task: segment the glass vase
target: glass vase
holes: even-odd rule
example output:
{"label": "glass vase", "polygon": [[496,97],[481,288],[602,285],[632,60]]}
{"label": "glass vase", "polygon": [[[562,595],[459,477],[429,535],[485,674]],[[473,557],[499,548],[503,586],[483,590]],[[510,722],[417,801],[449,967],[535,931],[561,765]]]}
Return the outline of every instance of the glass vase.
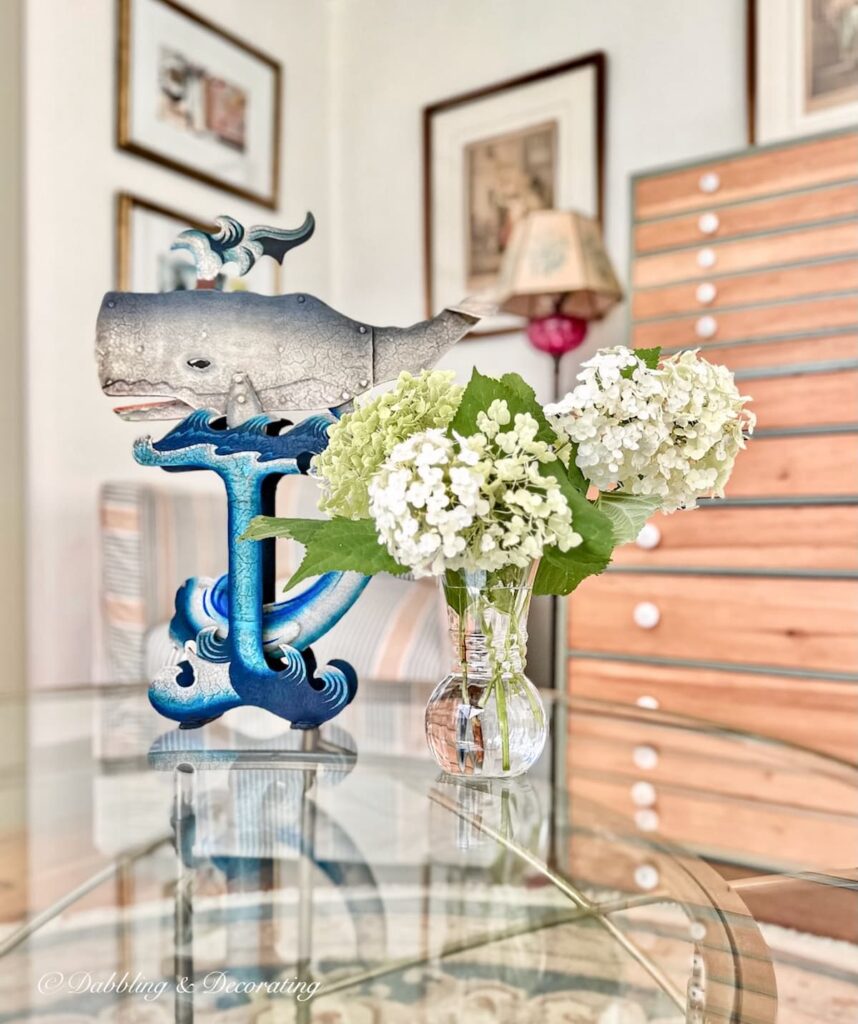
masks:
{"label": "glass vase", "polygon": [[542,752],[547,734],[547,718],[539,693],[525,675],[527,621],[537,563],[524,568],[506,568],[495,573],[475,572],[448,573],[442,582],[447,602],[453,657],[452,671],[437,685],[426,707],[426,733],[428,745],[438,765],[449,774],[474,777],[497,778],[517,776],[528,770]]}

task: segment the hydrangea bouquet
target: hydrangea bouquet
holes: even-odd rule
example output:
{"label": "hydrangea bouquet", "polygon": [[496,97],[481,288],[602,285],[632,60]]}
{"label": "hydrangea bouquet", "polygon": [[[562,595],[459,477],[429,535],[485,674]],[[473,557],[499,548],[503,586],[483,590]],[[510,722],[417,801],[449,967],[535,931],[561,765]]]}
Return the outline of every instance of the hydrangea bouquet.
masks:
{"label": "hydrangea bouquet", "polygon": [[320,509],[332,517],[326,520],[261,518],[252,523],[248,539],[288,536],[304,544],[305,556],[289,585],[330,570],[437,576],[444,582],[456,655],[453,673],[439,685],[427,711],[427,737],[438,762],[448,771],[487,775],[517,774],[531,765],[545,744],[545,715],[537,692],[524,675],[527,612],[531,594],[565,595],[608,566],[615,547],[634,539],[650,514],[693,508],[701,496],[722,496],[736,457],[755,423],[729,371],[687,351],[660,361],[660,350],[603,349],[581,367],[575,388],[560,401],[543,408],[520,375],[490,378],[475,371],[465,389],[454,384],[452,373],[434,371],[401,376],[392,391],[363,400],[331,427],[328,448],[313,460],[311,471],[321,485]]}

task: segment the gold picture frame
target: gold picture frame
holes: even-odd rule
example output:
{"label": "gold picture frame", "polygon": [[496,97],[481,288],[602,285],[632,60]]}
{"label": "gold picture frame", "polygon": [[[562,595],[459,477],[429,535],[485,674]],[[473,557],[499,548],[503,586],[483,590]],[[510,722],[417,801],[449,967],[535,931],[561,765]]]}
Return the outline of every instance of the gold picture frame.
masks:
{"label": "gold picture frame", "polygon": [[[134,225],[137,218],[146,217],[156,226],[158,218],[165,222],[160,228],[161,249],[165,249],[181,230],[193,228],[211,233],[218,230],[217,225],[199,217],[185,213],[128,192],[120,192],[115,197],[115,288],[120,291],[147,291],[166,290],[157,279],[156,263],[160,255],[158,251],[147,251],[145,259],[152,262],[152,266],[140,267],[135,275],[133,255],[135,239]],[[229,277],[223,282],[228,290],[249,290],[268,295],[280,294],[281,287],[281,267],[275,260],[262,260],[246,277]]]}
{"label": "gold picture frame", "polygon": [[[116,144],[119,149],[271,209],[276,209],[279,201],[282,104],[282,68],[278,61],[231,33],[170,0],[117,0],[117,66],[118,100],[116,111]],[[263,162],[269,174],[265,188],[255,188],[208,171],[198,163],[180,159],[174,149],[161,148],[135,133],[133,104],[132,65],[134,58],[134,36],[133,27],[135,8],[137,3],[149,5],[187,23],[190,32],[199,31],[201,40],[208,36],[240,52],[247,61],[256,62],[271,79],[269,138],[263,141],[269,157]],[[243,142],[244,112],[252,97],[245,96],[242,89],[213,75],[206,78],[208,89],[204,105],[206,118],[212,118],[212,109],[222,109],[224,113],[219,130],[207,134],[221,144],[225,152],[239,148]],[[164,77],[163,69],[152,67],[153,84]],[[230,109],[235,110],[238,105],[238,111],[229,122]],[[167,55],[182,61],[182,54]],[[215,101],[219,102],[220,108],[212,107]]]}

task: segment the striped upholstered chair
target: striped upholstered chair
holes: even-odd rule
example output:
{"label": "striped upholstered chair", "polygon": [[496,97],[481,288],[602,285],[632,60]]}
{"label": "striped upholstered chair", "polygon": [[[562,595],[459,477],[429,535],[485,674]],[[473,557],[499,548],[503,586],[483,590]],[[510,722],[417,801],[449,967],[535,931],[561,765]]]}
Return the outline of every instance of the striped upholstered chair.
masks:
{"label": "striped upholstered chair", "polygon": [[[110,681],[145,681],[174,655],[168,631],[176,589],[191,575],[218,577],[226,568],[226,502],[217,494],[200,494],[176,488],[109,483],[101,490],[102,586],[104,670]],[[373,579],[358,602],[330,632],[313,646],[320,665],[337,656],[352,662],[360,677],[395,681],[400,679],[439,680],[446,670],[444,607],[431,580],[413,581],[381,575]],[[284,480],[278,492],[278,515],[313,515],[314,485],[303,478]],[[300,559],[300,548],[289,541],[278,542],[278,573],[284,583]]]}

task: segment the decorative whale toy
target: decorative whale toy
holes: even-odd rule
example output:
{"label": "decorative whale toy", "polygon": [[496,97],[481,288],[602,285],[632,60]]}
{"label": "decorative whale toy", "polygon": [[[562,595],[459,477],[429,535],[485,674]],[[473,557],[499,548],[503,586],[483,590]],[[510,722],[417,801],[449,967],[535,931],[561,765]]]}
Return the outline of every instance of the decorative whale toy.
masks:
{"label": "decorative whale toy", "polygon": [[[210,470],[221,476],[228,496],[229,570],[220,580],[190,579],[179,590],[170,630],[180,656],[158,673],[149,690],[154,708],[187,728],[202,725],[234,707],[250,704],[265,708],[299,728],[311,728],[335,716],[355,695],[358,680],[350,665],[338,659],[319,669],[309,646],[341,618],[366,586],[367,578],[354,573],[327,573],[293,598],[274,602],[274,544],[239,541],[254,516],[273,514],[276,482],[284,475],[307,472],[312,457],[327,445],[327,429],[358,395],[400,374],[430,367],[488,311],[478,303],[469,301],[409,328],[376,327],[344,317],[313,296],[301,293],[274,297],[201,289],[159,294],[107,292],[98,317],[96,343],[99,380],[106,395],[156,400],[117,407],[117,413],[127,419],[182,419],[163,439],[140,438],[133,447],[136,461],[171,471]],[[226,263],[235,263],[243,274],[264,255],[278,259],[313,235],[314,221],[309,213],[302,228],[290,231],[259,226],[245,231],[234,218],[218,218],[218,233],[191,230],[181,233],[173,247],[191,253],[200,278],[212,280]],[[288,410],[317,411],[295,426],[281,417]]]}

